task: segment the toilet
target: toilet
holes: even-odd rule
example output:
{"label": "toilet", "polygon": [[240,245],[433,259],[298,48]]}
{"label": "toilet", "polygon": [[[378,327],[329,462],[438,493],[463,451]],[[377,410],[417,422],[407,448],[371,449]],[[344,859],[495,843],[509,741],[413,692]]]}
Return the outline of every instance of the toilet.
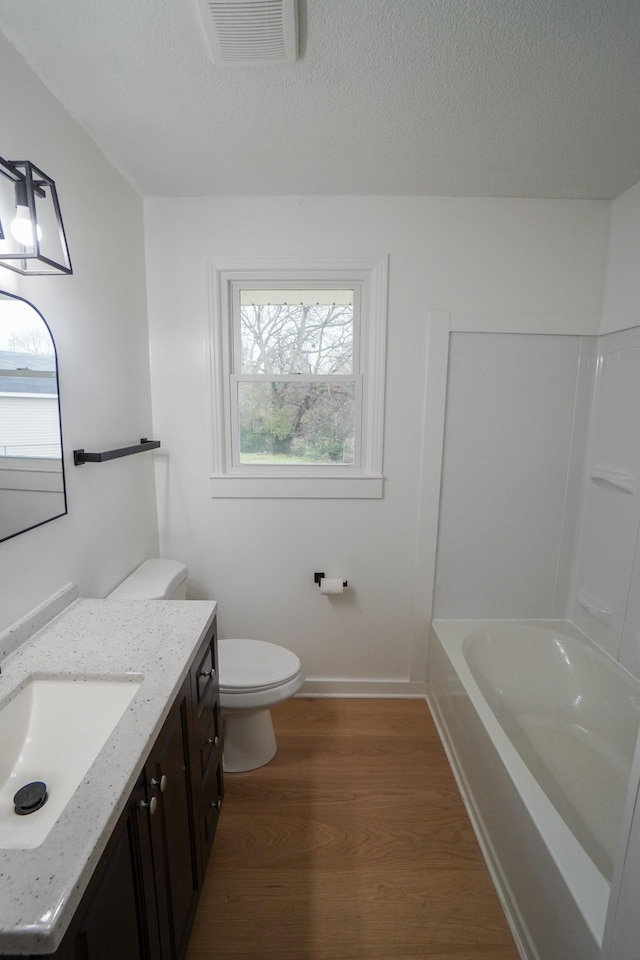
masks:
{"label": "toilet", "polygon": [[[218,643],[218,674],[221,712],[223,721],[223,767],[225,772],[232,773],[256,769],[268,763],[275,755],[277,746],[270,709],[294,695],[304,683],[301,661],[292,651],[273,643],[252,639],[221,639]],[[177,561],[166,559],[152,559],[144,562],[108,595],[107,599],[132,600],[184,600],[186,596],[187,566]]]}
{"label": "toilet", "polygon": [[254,639],[221,639],[218,645],[220,702],[223,721],[223,767],[226,772],[239,772],[255,769],[268,763],[276,753],[277,748],[270,708],[292,696],[303,686],[304,678],[300,660],[293,652],[279,645]]}

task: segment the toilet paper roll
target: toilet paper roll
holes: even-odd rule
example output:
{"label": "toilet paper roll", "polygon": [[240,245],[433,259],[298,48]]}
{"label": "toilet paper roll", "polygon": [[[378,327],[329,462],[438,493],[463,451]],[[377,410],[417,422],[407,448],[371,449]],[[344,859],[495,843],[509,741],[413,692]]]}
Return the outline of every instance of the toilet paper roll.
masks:
{"label": "toilet paper roll", "polygon": [[344,591],[344,582],[342,578],[322,578],[320,581],[320,591],[322,595],[335,594],[342,594]]}

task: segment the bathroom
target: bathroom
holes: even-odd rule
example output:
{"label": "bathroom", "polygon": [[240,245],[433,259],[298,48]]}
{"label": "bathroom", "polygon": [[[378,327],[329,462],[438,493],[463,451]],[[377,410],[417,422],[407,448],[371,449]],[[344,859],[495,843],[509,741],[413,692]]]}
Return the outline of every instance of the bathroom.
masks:
{"label": "bathroom", "polygon": [[[74,269],[73,277],[21,279],[3,270],[0,288],[30,299],[48,320],[57,345],[69,512],[66,516],[0,544],[1,623],[3,630],[69,582],[77,583],[81,597],[102,597],[147,556],[177,557],[189,565],[191,598],[217,598],[221,636],[253,636],[276,642],[283,637],[304,663],[310,695],[424,696],[439,521],[449,522],[447,488],[440,493],[449,336],[453,352],[469,337],[545,336],[541,349],[555,359],[554,338],[593,338],[637,325],[638,286],[634,253],[640,238],[640,188],[630,188],[613,201],[389,196],[219,197],[142,200],[2,36],[0,40],[0,73],[5,89],[20,89],[20,98],[2,100],[3,156],[32,158],[57,180]],[[305,257],[385,255],[389,265],[383,497],[370,499],[225,499],[210,496],[212,425],[210,406],[208,257],[231,253],[241,258],[267,250],[272,258],[300,256],[299,236],[305,235]],[[572,595],[571,560],[579,506],[576,486],[568,482],[569,458],[560,461],[563,424],[533,437],[529,451],[555,494],[553,518],[539,496],[541,475],[506,457],[496,419],[495,471],[513,470],[521,501],[530,504],[520,527],[503,528],[490,564],[482,561],[488,515],[462,530],[448,523],[435,597],[437,617],[561,617],[561,599]],[[143,436],[158,437],[161,450],[96,468],[72,466],[73,449],[107,449]],[[349,577],[350,590],[337,599],[320,597],[312,573]],[[474,560],[453,586],[443,563],[458,549]],[[475,591],[500,599],[500,608],[462,609],[457,600]],[[504,608],[504,578],[510,581],[510,609]],[[512,384],[518,398],[523,378]]]}

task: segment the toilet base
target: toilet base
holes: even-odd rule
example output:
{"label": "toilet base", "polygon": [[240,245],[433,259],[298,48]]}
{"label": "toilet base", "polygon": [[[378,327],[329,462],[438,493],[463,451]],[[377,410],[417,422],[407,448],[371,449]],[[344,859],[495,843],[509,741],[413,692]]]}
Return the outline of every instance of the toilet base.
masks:
{"label": "toilet base", "polygon": [[223,770],[228,773],[241,772],[256,769],[268,763],[278,751],[270,709],[248,710],[228,710],[222,709],[224,738],[223,743]]}

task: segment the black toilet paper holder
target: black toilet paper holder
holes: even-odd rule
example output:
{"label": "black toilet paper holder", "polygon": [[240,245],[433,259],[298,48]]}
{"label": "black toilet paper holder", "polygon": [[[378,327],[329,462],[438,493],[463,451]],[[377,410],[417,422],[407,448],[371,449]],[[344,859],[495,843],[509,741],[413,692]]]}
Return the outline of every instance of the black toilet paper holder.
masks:
{"label": "black toilet paper holder", "polygon": [[[314,572],[314,581],[320,588],[321,584],[321,580],[325,578],[325,572]],[[344,579],[343,586],[345,589],[348,585],[348,581]]]}

